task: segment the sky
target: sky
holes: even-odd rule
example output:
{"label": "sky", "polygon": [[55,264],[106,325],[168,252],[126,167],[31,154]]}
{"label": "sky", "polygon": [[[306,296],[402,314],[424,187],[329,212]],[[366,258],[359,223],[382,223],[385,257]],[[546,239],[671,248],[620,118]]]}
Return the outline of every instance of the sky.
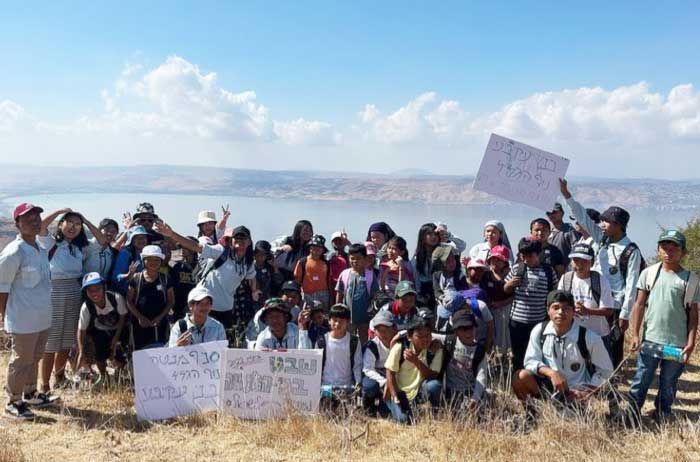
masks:
{"label": "sky", "polygon": [[490,134],[496,133],[572,159],[569,174],[602,177],[698,178],[700,162],[700,2],[585,2],[578,4],[555,2],[306,2],[49,2],[6,4],[0,22],[0,162],[51,165],[112,165],[167,164],[384,173],[414,168],[440,174],[475,174]]}

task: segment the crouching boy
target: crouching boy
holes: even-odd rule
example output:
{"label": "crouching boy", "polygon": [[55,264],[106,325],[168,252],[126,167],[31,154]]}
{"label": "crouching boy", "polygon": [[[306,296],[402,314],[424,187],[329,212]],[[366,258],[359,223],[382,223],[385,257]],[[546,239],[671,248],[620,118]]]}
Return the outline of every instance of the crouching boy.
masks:
{"label": "crouching boy", "polygon": [[310,349],[312,346],[308,336],[308,326],[310,315],[308,310],[303,311],[298,318],[299,322],[299,327],[293,323],[290,312],[286,304],[279,298],[271,298],[266,301],[260,313],[260,320],[267,326],[258,336],[255,343],[255,350],[275,350],[298,349]]}
{"label": "crouching boy", "polygon": [[539,398],[543,389],[564,401],[579,401],[587,399],[597,388],[606,382],[612,373],[613,368],[610,357],[600,336],[594,332],[581,326],[574,319],[575,302],[570,292],[559,290],[548,293],[547,302],[549,319],[533,328],[525,355],[524,368],[516,372],[513,383],[513,389],[519,400],[524,401],[531,397]]}
{"label": "crouching boy", "polygon": [[352,395],[356,388],[361,384],[362,362],[362,350],[358,336],[350,334],[349,327],[351,316],[350,308],[343,304],[337,304],[332,306],[329,312],[329,319],[330,331],[319,338],[315,347],[323,349],[321,391],[321,407],[327,409],[335,408],[339,403],[337,398]]}
{"label": "crouching boy", "polygon": [[181,319],[172,326],[169,339],[169,347],[182,346],[218,341],[223,341],[227,340],[225,329],[221,323],[209,315],[212,309],[213,303],[213,298],[211,292],[203,286],[197,286],[188,293],[187,302],[189,312]]}
{"label": "crouching boy", "polygon": [[[363,356],[363,374],[362,383],[363,407],[370,416],[376,416],[378,410],[384,415],[388,415],[388,410],[384,404],[383,398],[386,381],[385,363],[390,351],[392,339],[396,333],[393,316],[390,312],[381,309],[371,321],[371,326],[375,334],[374,338],[370,339],[365,346]],[[380,403],[379,408],[376,401]]]}
{"label": "crouching boy", "polygon": [[407,337],[396,343],[391,349],[385,364],[386,374],[385,402],[391,412],[393,418],[400,423],[413,423],[415,419],[414,407],[422,401],[428,400],[434,410],[440,405],[442,386],[438,379],[442,365],[443,351],[441,347],[435,352],[429,351],[432,340],[432,321],[416,315],[407,326]]}

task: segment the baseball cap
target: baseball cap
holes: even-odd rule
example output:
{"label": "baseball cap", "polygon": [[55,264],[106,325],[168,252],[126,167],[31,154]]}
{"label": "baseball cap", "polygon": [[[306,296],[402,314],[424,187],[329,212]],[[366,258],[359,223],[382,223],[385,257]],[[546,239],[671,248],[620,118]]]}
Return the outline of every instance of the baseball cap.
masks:
{"label": "baseball cap", "polygon": [[496,258],[501,260],[505,262],[509,262],[510,258],[510,250],[505,246],[501,245],[497,245],[492,247],[489,254],[487,261],[492,258]]}
{"label": "baseball cap", "polygon": [[673,242],[680,246],[681,248],[686,249],[686,238],[683,233],[677,230],[673,229],[668,229],[661,233],[657,243],[666,242]]}
{"label": "baseball cap", "polygon": [[570,291],[560,290],[554,290],[548,293],[547,300],[547,307],[554,303],[559,302],[565,302],[569,304],[572,308],[575,304],[573,296]]}
{"label": "baseball cap", "polygon": [[395,289],[395,297],[400,298],[408,294],[412,294],[417,295],[417,293],[412,282],[407,280],[403,280],[398,283]]}
{"label": "baseball cap", "polygon": [[490,267],[481,259],[477,259],[471,258],[467,266],[467,269],[490,269]]}
{"label": "baseball cap", "polygon": [[594,250],[591,246],[585,243],[579,243],[574,245],[569,255],[569,259],[577,258],[585,260],[593,260],[595,255]]}
{"label": "baseball cap", "polygon": [[291,292],[296,292],[300,293],[301,291],[301,285],[297,282],[293,280],[290,280],[283,283],[281,291],[284,292],[293,291]]}
{"label": "baseball cap", "polygon": [[341,231],[337,231],[333,233],[332,232],[331,238],[331,242],[339,238],[343,238],[343,234]]}
{"label": "baseball cap", "polygon": [[82,290],[91,285],[102,284],[103,280],[101,276],[98,272],[92,272],[85,274],[82,280]]}
{"label": "baseball cap", "polygon": [[198,302],[208,297],[213,300],[213,296],[209,290],[202,286],[195,286],[189,293],[187,299],[188,303],[194,302]]}
{"label": "baseball cap", "polygon": [[32,211],[37,211],[41,214],[44,210],[40,207],[29,203],[22,203],[17,205],[13,213],[13,217],[15,221],[21,216],[26,214]]}
{"label": "baseball cap", "polygon": [[563,212],[564,210],[562,204],[558,202],[556,202],[551,210],[546,213],[548,214],[556,212]]}
{"label": "baseball cap", "polygon": [[465,309],[461,309],[455,313],[452,317],[451,322],[453,329],[462,328],[470,328],[474,327],[476,323],[475,318],[473,314],[470,310]]}
{"label": "baseball cap", "polygon": [[386,326],[390,327],[394,326],[394,319],[392,313],[386,310],[380,310],[374,317],[372,320],[372,324],[374,327],[379,326]]}
{"label": "baseball cap", "polygon": [[281,312],[291,318],[291,314],[284,303],[281,298],[274,297],[267,300],[264,305],[261,309],[260,318],[264,322],[267,315],[272,311],[276,310]]}
{"label": "baseball cap", "polygon": [[230,237],[234,237],[238,235],[244,235],[248,238],[252,237],[251,236],[250,230],[246,227],[241,225],[236,227],[232,229]]}

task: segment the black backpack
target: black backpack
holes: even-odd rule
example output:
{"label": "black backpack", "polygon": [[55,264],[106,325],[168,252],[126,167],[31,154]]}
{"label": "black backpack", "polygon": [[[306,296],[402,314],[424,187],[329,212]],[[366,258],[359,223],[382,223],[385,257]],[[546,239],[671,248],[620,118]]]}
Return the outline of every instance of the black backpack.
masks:
{"label": "black backpack", "polygon": [[[350,334],[350,357],[351,373],[354,383],[354,376],[355,354],[359,345],[359,337],[355,335]],[[326,356],[326,345],[325,334],[318,339],[316,347],[323,349],[322,364],[322,372],[325,368]]]}
{"label": "black backpack", "polygon": [[[404,355],[405,350],[410,347],[410,341],[407,336],[401,336],[399,340],[401,347],[400,357],[399,362],[399,368],[403,364],[405,360]],[[426,361],[428,368],[432,362],[434,358],[435,354],[428,349],[426,356]],[[442,370],[442,364],[441,367]]]}
{"label": "black backpack", "polygon": [[206,278],[210,272],[221,267],[225,263],[229,257],[230,253],[230,248],[226,247],[220,256],[211,264],[209,259],[205,259],[199,258],[196,266],[193,272],[193,279],[196,285],[198,284]]}
{"label": "black backpack", "polygon": [[[87,329],[86,329],[88,333],[92,332],[95,327],[95,321],[98,315],[96,307],[94,303],[88,298],[86,298],[85,303],[86,306],[90,315],[90,321]],[[117,303],[116,296],[113,292],[109,291],[105,291],[106,300],[108,301],[118,315],[118,307]]]}
{"label": "black backpack", "polygon": [[[555,280],[554,269],[550,265],[546,264],[541,265],[546,275],[548,286],[548,291],[556,290],[556,284]],[[527,270],[527,266],[524,262],[520,262],[517,269],[516,276],[522,280],[525,276]]]}
{"label": "black backpack", "polygon": [[[629,261],[634,251],[639,249],[636,243],[632,242],[625,247],[622,252],[619,259],[618,263],[620,272],[624,280],[626,281],[629,265]],[[645,260],[640,251],[640,272],[646,268],[647,264]]]}
{"label": "black backpack", "polygon": [[[601,283],[600,279],[601,275],[596,271],[590,271],[590,286],[593,298],[595,301],[598,307],[600,307],[601,288]],[[563,289],[571,293],[572,291],[573,278],[575,273],[572,271],[566,273],[562,276],[563,282]]]}
{"label": "black backpack", "polygon": [[[588,330],[584,327],[579,325],[579,329],[577,341],[577,346],[580,353],[584,360],[586,368],[590,376],[592,377],[596,370],[595,366],[592,362],[591,355],[585,339]],[[544,344],[545,338],[543,334],[547,326],[552,321],[548,320],[541,323],[542,329],[540,332],[539,344],[541,350]]]}

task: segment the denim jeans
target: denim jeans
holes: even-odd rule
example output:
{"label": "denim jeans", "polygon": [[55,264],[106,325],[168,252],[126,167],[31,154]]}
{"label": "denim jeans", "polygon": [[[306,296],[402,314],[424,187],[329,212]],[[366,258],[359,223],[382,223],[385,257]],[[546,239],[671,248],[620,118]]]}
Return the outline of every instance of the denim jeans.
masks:
{"label": "denim jeans", "polygon": [[685,365],[682,363],[661,359],[640,351],[638,355],[637,364],[637,369],[630,388],[630,394],[638,409],[641,410],[646,398],[649,386],[653,380],[657,368],[660,367],[659,383],[659,387],[655,402],[655,407],[658,415],[663,417],[671,415],[671,407],[676,395],[678,380],[684,370]]}
{"label": "denim jeans", "polygon": [[405,393],[401,391],[398,393],[399,403],[396,403],[391,399],[385,401],[386,406],[388,407],[394,420],[400,423],[413,423],[414,418],[412,409],[415,405],[425,401],[427,399],[430,403],[433,409],[438,409],[441,399],[442,384],[439,380],[433,379],[422,382],[419,392],[413,401],[409,401]]}
{"label": "denim jeans", "polygon": [[[364,376],[362,379],[362,386],[363,408],[367,411],[374,413],[378,412],[383,416],[389,415],[389,411],[384,402],[383,397],[383,389],[376,381],[368,377]],[[380,405],[377,407],[375,403],[378,398]]]}

